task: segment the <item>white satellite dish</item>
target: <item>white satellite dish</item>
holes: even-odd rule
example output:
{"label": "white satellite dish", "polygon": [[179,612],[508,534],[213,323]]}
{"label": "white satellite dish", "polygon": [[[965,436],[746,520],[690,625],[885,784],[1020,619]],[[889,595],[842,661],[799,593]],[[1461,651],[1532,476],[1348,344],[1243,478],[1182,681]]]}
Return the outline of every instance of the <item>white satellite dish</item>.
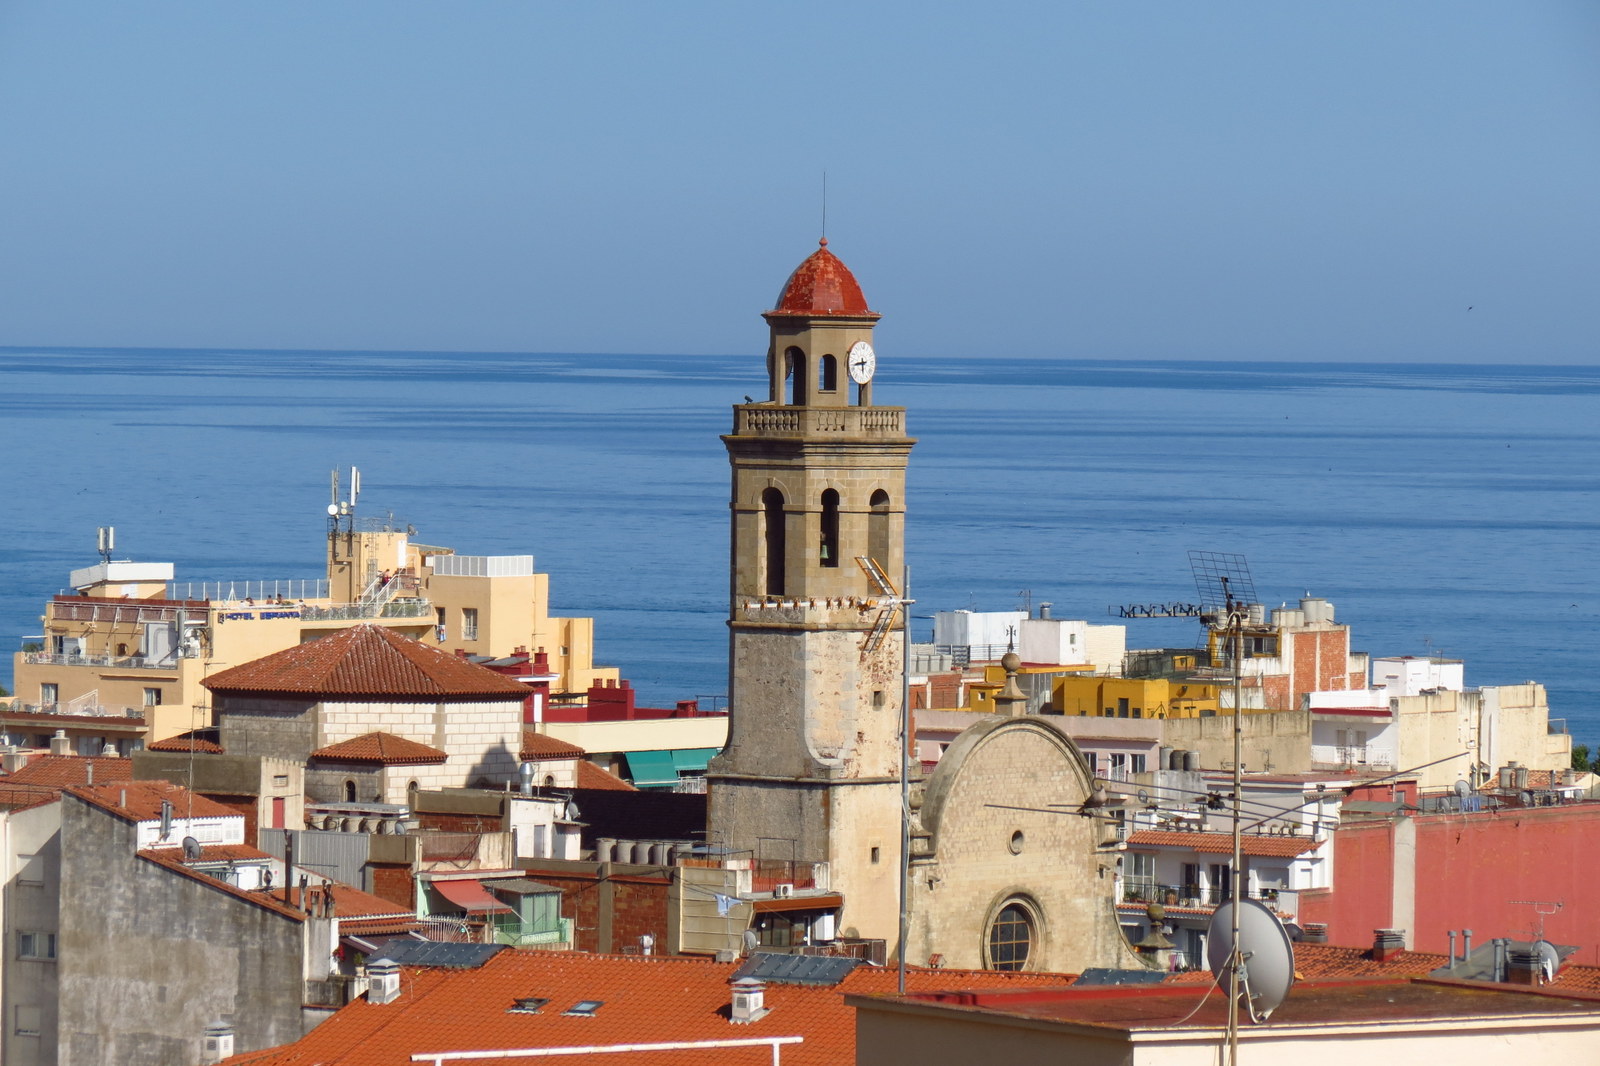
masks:
{"label": "white satellite dish", "polygon": [[[1239,973],[1244,1003],[1253,1021],[1260,1025],[1284,1001],[1294,981],[1293,946],[1287,931],[1278,917],[1256,900],[1244,900],[1238,914],[1238,946],[1242,962]],[[1220,905],[1214,913],[1207,933],[1207,959],[1210,970],[1220,983],[1227,981],[1229,965],[1234,953],[1233,928],[1233,902]]]}

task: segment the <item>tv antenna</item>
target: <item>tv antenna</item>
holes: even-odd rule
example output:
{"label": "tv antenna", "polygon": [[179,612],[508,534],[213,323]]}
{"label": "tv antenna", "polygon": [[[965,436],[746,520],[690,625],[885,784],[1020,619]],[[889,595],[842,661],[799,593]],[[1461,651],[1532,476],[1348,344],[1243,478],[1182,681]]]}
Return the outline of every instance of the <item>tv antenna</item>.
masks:
{"label": "tv antenna", "polygon": [[878,593],[877,598],[870,603],[879,609],[871,631],[862,646],[861,655],[863,659],[877,651],[902,608],[907,607],[916,601],[901,596],[876,560],[866,556],[857,556],[856,561]]}
{"label": "tv antenna", "polygon": [[1542,942],[1546,941],[1544,926],[1546,917],[1554,915],[1564,907],[1564,901],[1510,900],[1511,905],[1525,905],[1533,907],[1536,918],[1535,927],[1529,931],[1536,941]]}

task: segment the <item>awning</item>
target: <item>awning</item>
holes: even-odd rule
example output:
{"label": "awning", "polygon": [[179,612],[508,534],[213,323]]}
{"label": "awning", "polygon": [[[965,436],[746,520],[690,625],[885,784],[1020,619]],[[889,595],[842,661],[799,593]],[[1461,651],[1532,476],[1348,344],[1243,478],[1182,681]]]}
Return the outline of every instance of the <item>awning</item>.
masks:
{"label": "awning", "polygon": [[486,891],[480,882],[473,880],[436,880],[428,883],[443,896],[469,914],[478,913],[513,912],[513,908],[497,900]]}
{"label": "awning", "polygon": [[679,779],[673,751],[643,751],[625,753],[631,783],[639,788],[677,784]]}
{"label": "awning", "polygon": [[671,752],[673,763],[677,772],[702,772],[706,770],[709,760],[717,754],[720,749],[713,747],[707,748],[681,749]]}
{"label": "awning", "polygon": [[765,899],[751,901],[753,913],[786,912],[824,910],[832,910],[842,907],[844,902],[842,894],[829,893],[815,896]]}

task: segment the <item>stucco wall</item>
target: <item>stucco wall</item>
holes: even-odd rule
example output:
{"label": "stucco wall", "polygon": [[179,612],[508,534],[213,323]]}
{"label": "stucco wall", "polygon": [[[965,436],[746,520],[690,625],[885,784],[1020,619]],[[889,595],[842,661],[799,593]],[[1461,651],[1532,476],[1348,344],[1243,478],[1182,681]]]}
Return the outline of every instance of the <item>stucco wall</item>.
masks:
{"label": "stucco wall", "polygon": [[289,917],[142,859],[134,853],[133,826],[69,795],[63,797],[62,858],[62,931],[59,961],[61,1060],[77,1066],[166,1066],[199,1062],[205,1027],[223,1019],[236,1027],[235,1051],[259,1049],[298,1039],[308,1029],[301,1010],[305,992],[305,938],[321,925]]}

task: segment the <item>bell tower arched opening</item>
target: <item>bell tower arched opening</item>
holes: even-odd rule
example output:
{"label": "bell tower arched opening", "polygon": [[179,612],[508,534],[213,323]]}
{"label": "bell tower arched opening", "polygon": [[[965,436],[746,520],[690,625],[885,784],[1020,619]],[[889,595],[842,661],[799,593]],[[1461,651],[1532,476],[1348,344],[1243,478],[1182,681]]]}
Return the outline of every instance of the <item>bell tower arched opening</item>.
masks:
{"label": "bell tower arched opening", "polygon": [[892,545],[891,534],[891,501],[888,493],[881,488],[873,492],[870,498],[870,511],[868,517],[868,555],[884,567],[889,569],[894,563],[890,555]]}
{"label": "bell tower arched opening", "polygon": [[762,494],[762,504],[764,547],[764,579],[763,586],[766,596],[782,596],[785,590],[786,520],[783,493],[775,488],[766,488]]}
{"label": "bell tower arched opening", "polygon": [[822,492],[821,499],[819,560],[823,567],[838,567],[840,558],[839,534],[840,524],[840,494],[835,490],[829,489]]}

